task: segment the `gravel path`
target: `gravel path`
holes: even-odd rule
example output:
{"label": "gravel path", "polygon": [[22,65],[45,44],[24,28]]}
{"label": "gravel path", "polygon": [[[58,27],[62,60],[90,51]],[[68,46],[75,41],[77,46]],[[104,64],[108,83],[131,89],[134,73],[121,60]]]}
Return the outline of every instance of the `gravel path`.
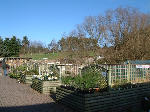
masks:
{"label": "gravel path", "polygon": [[56,104],[54,100],[48,95],[44,95],[37,92],[33,90],[30,86],[25,84],[19,83],[14,79],[8,78],[10,77],[0,76],[0,112],[73,112],[72,110],[68,108],[63,106],[63,105]]}

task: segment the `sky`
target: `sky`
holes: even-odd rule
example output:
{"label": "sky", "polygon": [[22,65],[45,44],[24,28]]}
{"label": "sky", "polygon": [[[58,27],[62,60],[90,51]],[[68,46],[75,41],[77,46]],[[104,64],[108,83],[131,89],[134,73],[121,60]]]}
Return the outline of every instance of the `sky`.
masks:
{"label": "sky", "polygon": [[63,34],[71,32],[72,30],[76,28],[77,24],[81,24],[86,16],[93,16],[100,15],[104,14],[107,10],[111,9],[115,9],[119,7],[127,7],[127,6],[136,8],[143,12],[148,13],[150,13],[150,0],[0,0],[0,35],[2,38],[15,36],[18,38],[22,39],[24,35],[25,36],[26,36],[32,41],[40,41],[46,45],[51,42],[52,38],[53,39],[57,41],[60,40]]}

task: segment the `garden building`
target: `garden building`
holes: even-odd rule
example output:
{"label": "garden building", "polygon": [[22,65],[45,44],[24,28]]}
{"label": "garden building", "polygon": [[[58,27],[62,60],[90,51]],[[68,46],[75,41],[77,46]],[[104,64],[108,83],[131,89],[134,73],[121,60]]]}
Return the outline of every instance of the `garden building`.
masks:
{"label": "garden building", "polygon": [[111,84],[115,83],[117,81],[122,82],[120,81],[124,81],[126,80],[127,82],[136,83],[146,82],[150,80],[150,60],[137,60],[133,61],[129,60],[130,61],[127,61],[122,64],[114,64],[100,65],[102,66],[108,70],[109,72],[109,77],[110,75],[109,79],[111,82]]}

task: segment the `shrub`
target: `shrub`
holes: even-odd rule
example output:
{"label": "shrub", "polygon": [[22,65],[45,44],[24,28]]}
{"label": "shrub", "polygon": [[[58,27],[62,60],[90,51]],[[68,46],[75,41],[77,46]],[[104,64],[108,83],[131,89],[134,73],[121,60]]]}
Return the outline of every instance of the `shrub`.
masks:
{"label": "shrub", "polygon": [[65,76],[67,77],[62,77],[61,79],[63,84],[67,86],[72,86],[72,85],[74,78],[70,76]]}
{"label": "shrub", "polygon": [[25,71],[25,75],[38,75],[38,71],[36,70],[28,70],[30,71]]}
{"label": "shrub", "polygon": [[20,74],[8,73],[8,75],[10,78],[19,79],[20,78]]}
{"label": "shrub", "polygon": [[120,80],[117,78],[112,87],[112,88],[117,89],[123,89],[130,88],[131,87],[131,83],[130,83],[126,80]]}
{"label": "shrub", "polygon": [[77,89],[82,90],[87,90],[95,88],[99,88],[102,89],[107,87],[106,77],[102,76],[101,71],[99,71],[96,67],[92,66],[93,67],[90,67],[87,69],[82,70],[81,75],[78,75],[74,77],[69,76],[65,77],[62,78],[62,81],[65,85],[72,86]]}

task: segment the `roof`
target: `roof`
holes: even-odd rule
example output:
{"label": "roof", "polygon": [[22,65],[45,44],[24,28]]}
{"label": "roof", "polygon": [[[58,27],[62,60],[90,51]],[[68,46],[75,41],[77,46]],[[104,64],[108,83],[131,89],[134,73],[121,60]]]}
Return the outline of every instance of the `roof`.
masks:
{"label": "roof", "polygon": [[132,64],[150,64],[150,60],[129,60],[124,63],[127,64],[129,63]]}

